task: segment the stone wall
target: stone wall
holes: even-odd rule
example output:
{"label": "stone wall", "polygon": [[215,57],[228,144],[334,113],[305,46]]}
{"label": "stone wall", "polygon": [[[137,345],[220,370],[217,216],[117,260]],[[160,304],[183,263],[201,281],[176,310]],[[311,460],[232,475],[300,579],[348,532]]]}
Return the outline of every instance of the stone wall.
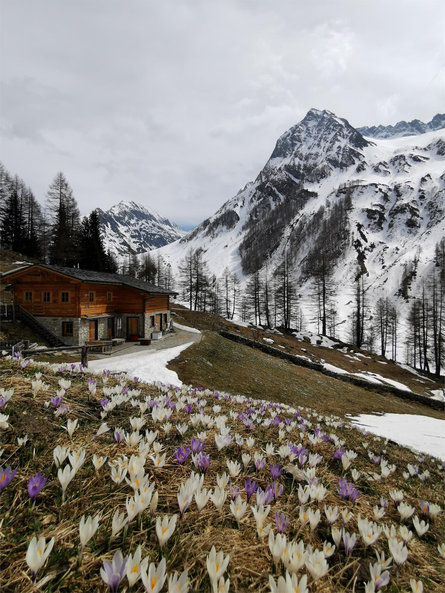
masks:
{"label": "stone wall", "polygon": [[[81,320],[77,318],[46,317],[40,316],[36,319],[46,327],[54,334],[58,337],[67,345],[76,345],[83,344],[85,340],[80,342],[81,338]],[[62,336],[62,322],[73,322],[73,336]]]}

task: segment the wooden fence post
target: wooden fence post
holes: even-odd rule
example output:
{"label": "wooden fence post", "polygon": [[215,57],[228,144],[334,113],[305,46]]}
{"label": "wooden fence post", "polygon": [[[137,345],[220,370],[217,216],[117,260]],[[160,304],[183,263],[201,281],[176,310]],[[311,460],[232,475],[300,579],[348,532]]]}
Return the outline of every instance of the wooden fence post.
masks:
{"label": "wooden fence post", "polygon": [[88,368],[88,346],[82,346],[81,353],[81,363],[84,368]]}

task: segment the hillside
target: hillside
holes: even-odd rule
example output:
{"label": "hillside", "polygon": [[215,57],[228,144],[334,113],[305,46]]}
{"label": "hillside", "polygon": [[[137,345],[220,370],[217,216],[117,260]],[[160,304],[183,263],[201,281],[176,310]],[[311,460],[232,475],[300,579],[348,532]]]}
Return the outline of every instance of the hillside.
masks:
{"label": "hillside", "polygon": [[[104,591],[100,570],[113,559],[119,563],[119,550],[129,567],[117,577],[115,588],[123,591],[131,578],[139,592],[157,569],[158,590],[166,591],[164,575],[182,574],[183,590],[201,592],[211,589],[211,547],[228,556],[219,584],[239,593],[269,593],[286,577],[304,592],[306,582],[312,593],[371,590],[382,580],[390,591],[407,591],[412,578],[426,592],[439,591],[444,582],[444,531],[443,466],[427,455],[418,455],[393,443],[361,432],[332,412],[323,397],[327,386],[313,376],[313,394],[298,395],[301,386],[294,385],[294,399],[284,392],[281,403],[269,394],[267,382],[259,386],[261,399],[206,389],[148,386],[124,376],[86,375],[75,365],[44,366],[1,360],[0,369],[1,383],[8,385],[2,417],[3,476],[0,503],[3,520],[0,554],[9,560],[2,572],[2,592],[33,591],[25,554],[34,535],[52,543],[47,562],[27,559],[36,572],[36,588],[56,592]],[[79,524],[84,516],[97,525],[79,538]],[[251,373],[247,354],[243,361],[245,380],[265,377]],[[208,356],[200,366],[218,365],[218,355]],[[193,462],[189,449],[197,445],[205,447]],[[160,523],[164,517],[173,523],[165,537]],[[235,357],[226,359],[226,374],[237,378],[231,367]],[[264,373],[281,380],[263,360]],[[30,487],[29,478],[39,472],[38,485]],[[69,472],[72,476],[62,490],[61,481]],[[341,384],[347,400],[353,394]],[[206,333],[203,344],[212,344]],[[203,326],[213,322],[203,318]]]}

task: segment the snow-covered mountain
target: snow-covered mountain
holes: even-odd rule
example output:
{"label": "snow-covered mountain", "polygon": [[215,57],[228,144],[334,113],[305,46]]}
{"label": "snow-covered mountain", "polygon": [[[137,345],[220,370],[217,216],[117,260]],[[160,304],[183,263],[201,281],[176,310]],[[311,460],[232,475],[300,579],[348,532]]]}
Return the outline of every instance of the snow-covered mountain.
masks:
{"label": "snow-covered mountain", "polygon": [[182,237],[186,233],[175,225],[155,212],[150,210],[132,201],[128,202],[122,201],[106,211],[97,210],[105,248],[119,259],[130,254],[140,254],[166,245]]}
{"label": "snow-covered mountain", "polygon": [[445,235],[445,130],[441,129],[414,136],[386,139],[373,139],[365,137],[345,120],[328,111],[311,109],[303,119],[279,138],[270,158],[255,180],[249,183],[213,215],[181,239],[161,249],[160,253],[175,267],[189,249],[201,249],[212,273],[219,277],[227,266],[243,280],[256,271],[271,275],[286,254],[304,307],[305,295],[309,301],[315,270],[322,254],[328,265],[339,315],[338,323],[346,322],[352,308],[345,306],[353,299],[355,278],[359,269],[367,286],[368,302],[374,303],[380,295],[406,299],[410,291],[431,271],[435,246]]}
{"label": "snow-covered mountain", "polygon": [[429,123],[425,123],[417,119],[407,122],[402,120],[393,126],[391,125],[385,126],[381,125],[358,128],[358,131],[365,136],[375,138],[391,138],[400,137],[423,134],[427,132],[439,130],[445,128],[445,114],[436,114]]}

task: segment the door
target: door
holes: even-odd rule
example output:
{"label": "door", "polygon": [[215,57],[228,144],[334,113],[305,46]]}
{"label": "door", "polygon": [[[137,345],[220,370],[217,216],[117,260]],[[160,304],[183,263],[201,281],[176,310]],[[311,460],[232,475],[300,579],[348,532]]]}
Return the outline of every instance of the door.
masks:
{"label": "door", "polygon": [[115,337],[114,330],[114,318],[108,318],[107,323],[107,339],[110,340]]}
{"label": "door", "polygon": [[97,320],[91,320],[93,321],[89,321],[89,341],[95,341],[98,339],[97,334],[98,323]]}
{"label": "door", "polygon": [[139,319],[136,317],[128,317],[127,320],[127,339],[131,339],[133,337],[138,337],[139,331]]}

